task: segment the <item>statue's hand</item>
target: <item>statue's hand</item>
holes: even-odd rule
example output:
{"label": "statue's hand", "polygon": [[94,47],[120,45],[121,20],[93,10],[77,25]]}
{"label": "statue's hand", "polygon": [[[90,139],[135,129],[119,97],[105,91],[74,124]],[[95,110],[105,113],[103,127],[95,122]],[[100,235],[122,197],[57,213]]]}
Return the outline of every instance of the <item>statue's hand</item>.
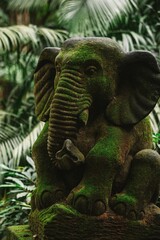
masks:
{"label": "statue's hand", "polygon": [[55,166],[59,168],[59,169],[66,170],[70,170],[73,166],[78,165],[80,165],[84,163],[85,158],[84,156],[79,150],[73,143],[70,139],[66,139],[64,142],[62,149],[57,152],[55,156],[55,160],[54,162]]}

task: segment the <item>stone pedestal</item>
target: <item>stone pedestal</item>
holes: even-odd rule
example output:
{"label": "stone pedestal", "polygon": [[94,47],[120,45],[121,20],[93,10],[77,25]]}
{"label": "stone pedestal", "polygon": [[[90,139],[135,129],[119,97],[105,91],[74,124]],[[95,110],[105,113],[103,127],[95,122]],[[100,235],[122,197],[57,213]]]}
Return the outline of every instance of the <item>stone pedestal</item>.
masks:
{"label": "stone pedestal", "polygon": [[31,240],[35,239],[31,231],[30,232],[30,228],[29,225],[17,225],[19,226],[14,226],[8,227],[7,232],[7,240]]}
{"label": "stone pedestal", "polygon": [[[37,240],[160,240],[160,228],[159,219],[148,215],[143,221],[130,221],[122,217],[116,215],[112,212],[107,212],[99,217],[92,217],[80,214],[69,206],[61,204],[55,204],[47,209],[40,211],[36,210],[30,214],[29,220],[32,231]],[[26,239],[30,240],[30,238]]]}

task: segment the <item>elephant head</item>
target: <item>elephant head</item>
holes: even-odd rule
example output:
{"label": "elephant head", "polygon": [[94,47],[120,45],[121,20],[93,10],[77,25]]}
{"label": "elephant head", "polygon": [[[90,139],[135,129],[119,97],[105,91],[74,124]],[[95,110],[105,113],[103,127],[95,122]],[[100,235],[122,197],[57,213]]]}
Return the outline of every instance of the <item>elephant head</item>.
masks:
{"label": "elephant head", "polygon": [[84,157],[76,146],[76,139],[80,128],[84,126],[99,114],[105,114],[106,120],[111,124],[126,127],[136,124],[148,115],[155,105],[158,100],[160,93],[160,73],[155,58],[151,53],[144,51],[137,51],[129,53],[124,53],[117,43],[110,39],[106,38],[96,38],[75,38],[65,41],[61,49],[57,48],[45,48],[41,54],[35,73],[35,88],[36,114],[41,121],[49,121],[48,140],[48,152],[50,157],[53,161],[61,155],[70,154],[73,161],[79,163],[84,161]]}

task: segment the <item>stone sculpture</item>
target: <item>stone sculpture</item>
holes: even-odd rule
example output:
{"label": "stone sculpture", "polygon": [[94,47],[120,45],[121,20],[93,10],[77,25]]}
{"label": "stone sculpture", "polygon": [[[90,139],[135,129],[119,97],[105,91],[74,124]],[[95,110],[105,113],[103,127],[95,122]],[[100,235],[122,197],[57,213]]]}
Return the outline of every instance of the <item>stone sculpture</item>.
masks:
{"label": "stone sculpture", "polygon": [[145,214],[145,208],[150,204],[156,202],[158,196],[160,179],[160,156],[152,148],[152,135],[149,121],[147,116],[152,110],[160,97],[160,71],[153,55],[146,51],[136,51],[129,53],[124,53],[117,43],[108,38],[96,38],[73,38],[65,41],[61,49],[57,48],[45,48],[41,54],[35,73],[35,88],[36,114],[39,120],[46,122],[44,128],[35,143],[32,151],[38,176],[36,189],[32,198],[32,210],[42,210],[56,203],[64,201],[82,214],[98,216],[110,209],[119,215],[125,216],[129,219],[142,219]]}

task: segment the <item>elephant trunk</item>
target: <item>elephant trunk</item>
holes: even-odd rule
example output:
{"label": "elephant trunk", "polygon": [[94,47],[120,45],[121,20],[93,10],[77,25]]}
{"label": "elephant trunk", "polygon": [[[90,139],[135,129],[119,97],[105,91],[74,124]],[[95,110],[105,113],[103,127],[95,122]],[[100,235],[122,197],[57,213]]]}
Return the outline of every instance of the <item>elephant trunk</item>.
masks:
{"label": "elephant trunk", "polygon": [[48,153],[51,159],[54,160],[56,154],[62,147],[65,140],[70,139],[73,143],[76,139],[79,127],[79,121],[86,123],[87,114],[86,113],[86,109],[88,109],[91,103],[91,97],[87,93],[84,81],[81,75],[74,70],[63,70],[56,89],[51,105],[49,122],[48,141]]}

